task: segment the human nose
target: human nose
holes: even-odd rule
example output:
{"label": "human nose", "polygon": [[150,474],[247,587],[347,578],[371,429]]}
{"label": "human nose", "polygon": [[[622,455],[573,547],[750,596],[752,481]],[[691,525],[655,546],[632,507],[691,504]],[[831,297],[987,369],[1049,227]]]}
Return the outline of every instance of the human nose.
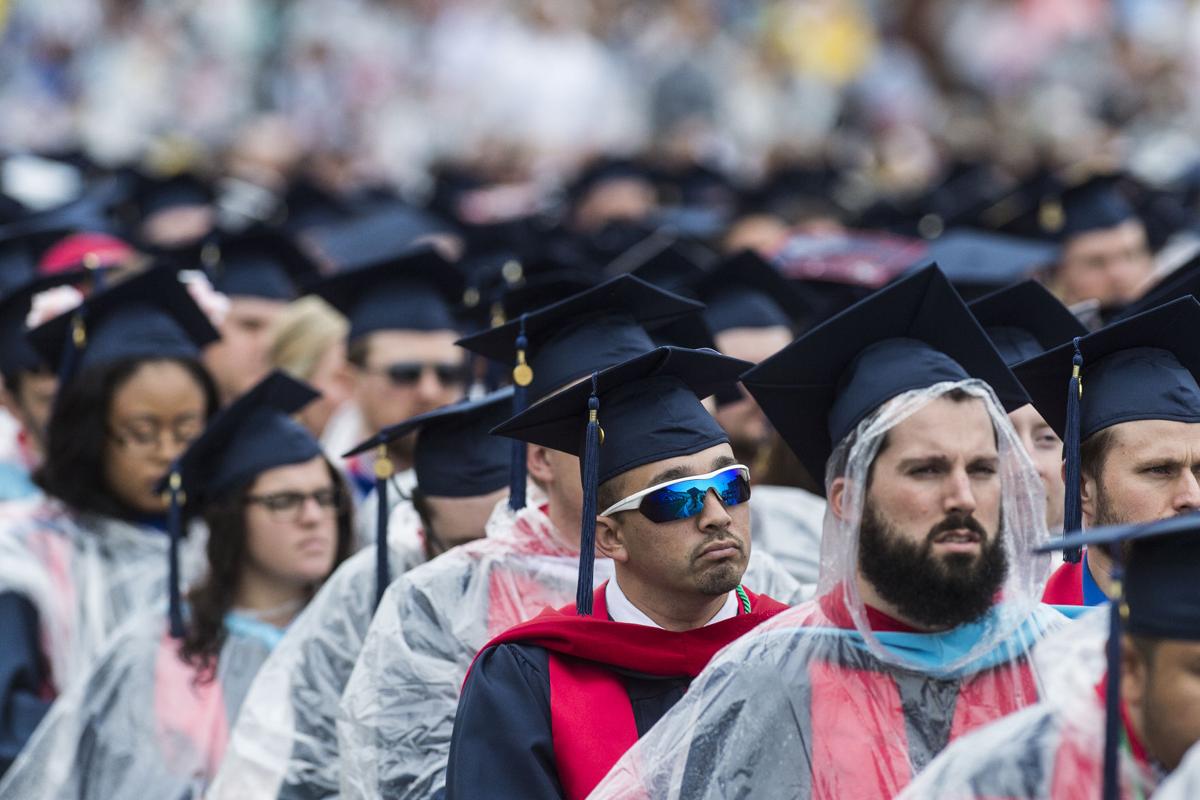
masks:
{"label": "human nose", "polygon": [[709,489],[704,498],[700,514],[698,516],[697,523],[700,530],[709,532],[727,530],[732,524],[732,518],[727,509],[713,489]]}
{"label": "human nose", "polygon": [[420,397],[425,400],[432,402],[438,399],[442,390],[442,384],[433,366],[425,365],[422,369],[418,380],[417,391]]}
{"label": "human nose", "polygon": [[315,524],[321,517],[323,513],[323,509],[318,501],[316,496],[312,494],[303,495],[296,517],[298,523],[305,525]]}
{"label": "human nose", "polygon": [[1181,480],[1182,484],[1175,498],[1174,509],[1175,513],[1182,513],[1200,508],[1200,481],[1192,470],[1184,470]]}
{"label": "human nose", "polygon": [[970,478],[965,469],[956,469],[951,471],[945,485],[944,510],[947,513],[969,514],[974,512],[977,504],[971,486]]}

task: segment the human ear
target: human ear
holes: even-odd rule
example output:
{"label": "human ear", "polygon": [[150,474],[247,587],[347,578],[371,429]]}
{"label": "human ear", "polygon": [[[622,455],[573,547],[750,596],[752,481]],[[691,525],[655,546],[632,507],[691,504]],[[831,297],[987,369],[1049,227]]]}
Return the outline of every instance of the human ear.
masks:
{"label": "human ear", "polygon": [[538,445],[528,444],[526,455],[526,467],[528,475],[543,486],[553,483],[554,471],[549,459],[547,449]]}
{"label": "human ear", "polygon": [[627,561],[629,556],[625,541],[625,534],[620,524],[613,516],[597,516],[595,534],[596,549],[601,555],[614,561],[623,563]]}
{"label": "human ear", "polygon": [[839,476],[833,480],[828,495],[828,503],[835,517],[840,520],[846,520],[846,515],[844,505],[849,487],[849,481],[843,476]]}

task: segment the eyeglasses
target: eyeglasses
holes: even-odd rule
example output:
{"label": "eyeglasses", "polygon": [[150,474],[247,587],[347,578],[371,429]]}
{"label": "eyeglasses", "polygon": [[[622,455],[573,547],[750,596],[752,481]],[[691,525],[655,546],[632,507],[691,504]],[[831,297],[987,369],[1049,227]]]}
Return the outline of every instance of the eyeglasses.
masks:
{"label": "eyeglasses", "polygon": [[743,465],[733,465],[720,468],[709,473],[677,479],[659,484],[640,491],[618,502],[603,512],[601,516],[608,516],[621,511],[636,509],[652,522],[661,523],[688,518],[700,514],[709,491],[714,491],[721,502],[726,507],[740,504],[750,500],[749,469]]}
{"label": "eyeglasses", "polygon": [[459,363],[396,362],[383,367],[366,369],[371,374],[378,374],[387,377],[392,384],[397,387],[411,386],[417,383],[426,369],[431,369],[441,385],[456,385],[464,383],[466,379],[466,369],[464,365]]}
{"label": "eyeglasses", "polygon": [[161,446],[164,432],[169,432],[171,440],[177,447],[185,447],[198,437],[204,428],[204,421],[200,418],[189,417],[164,425],[157,422],[142,421],[137,423],[116,425],[109,428],[109,435],[114,441],[122,446],[144,450],[158,450]]}
{"label": "eyeglasses", "polygon": [[289,491],[285,491],[262,495],[246,495],[245,503],[262,505],[275,518],[298,518],[308,500],[312,499],[321,510],[340,510],[342,506],[342,495],[336,488],[322,488],[309,493]]}

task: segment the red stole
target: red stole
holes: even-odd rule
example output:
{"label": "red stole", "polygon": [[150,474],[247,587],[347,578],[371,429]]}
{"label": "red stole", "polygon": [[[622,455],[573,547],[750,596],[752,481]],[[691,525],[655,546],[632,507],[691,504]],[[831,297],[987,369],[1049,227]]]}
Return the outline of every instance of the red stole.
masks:
{"label": "red stole", "polygon": [[1076,562],[1065,562],[1053,572],[1047,582],[1042,598],[1042,602],[1055,605],[1080,606],[1084,605],[1082,582],[1082,570],[1084,565],[1082,561]]}
{"label": "red stole", "polygon": [[577,617],[573,604],[556,611],[549,609],[495,637],[483,650],[508,642],[536,645],[549,651],[551,721],[554,752],[560,781],[569,800],[584,799],[625,752],[638,740],[630,701],[620,677],[611,667],[663,678],[695,678],[721,648],[787,607],[768,597],[746,591],[751,603],[751,613],[742,613],[730,619],[689,631],[673,632],[642,625],[614,622],[608,619],[604,583],[594,592],[592,617]]}

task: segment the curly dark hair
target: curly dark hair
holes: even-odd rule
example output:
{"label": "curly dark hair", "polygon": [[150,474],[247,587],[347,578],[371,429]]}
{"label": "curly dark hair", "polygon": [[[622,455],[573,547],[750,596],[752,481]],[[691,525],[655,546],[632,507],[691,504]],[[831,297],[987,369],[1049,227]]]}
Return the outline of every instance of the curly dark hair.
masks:
{"label": "curly dark hair", "polygon": [[[245,496],[254,482],[253,478],[209,502],[200,511],[209,531],[207,546],[208,572],[204,580],[189,592],[187,598],[190,608],[190,617],[180,654],[184,661],[197,668],[199,681],[210,681],[214,678],[217,658],[226,638],[224,619],[231,608],[246,557],[247,537],[245,518]],[[354,542],[353,510],[347,485],[337,469],[325,458],[325,463],[340,499],[337,514],[337,542],[335,560],[329,574],[352,553]],[[319,585],[310,588],[309,597],[316,592]]]}
{"label": "curly dark hair", "polygon": [[84,371],[59,392],[47,426],[44,463],[35,473],[34,480],[46,493],[62,501],[74,510],[123,519],[137,519],[141,514],[122,503],[106,484],[104,465],[105,449],[108,445],[108,418],[113,396],[144,364],[161,361],[177,363],[191,375],[204,394],[206,420],[219,408],[217,391],[212,378],[200,363],[193,359],[131,357],[100,365]]}

